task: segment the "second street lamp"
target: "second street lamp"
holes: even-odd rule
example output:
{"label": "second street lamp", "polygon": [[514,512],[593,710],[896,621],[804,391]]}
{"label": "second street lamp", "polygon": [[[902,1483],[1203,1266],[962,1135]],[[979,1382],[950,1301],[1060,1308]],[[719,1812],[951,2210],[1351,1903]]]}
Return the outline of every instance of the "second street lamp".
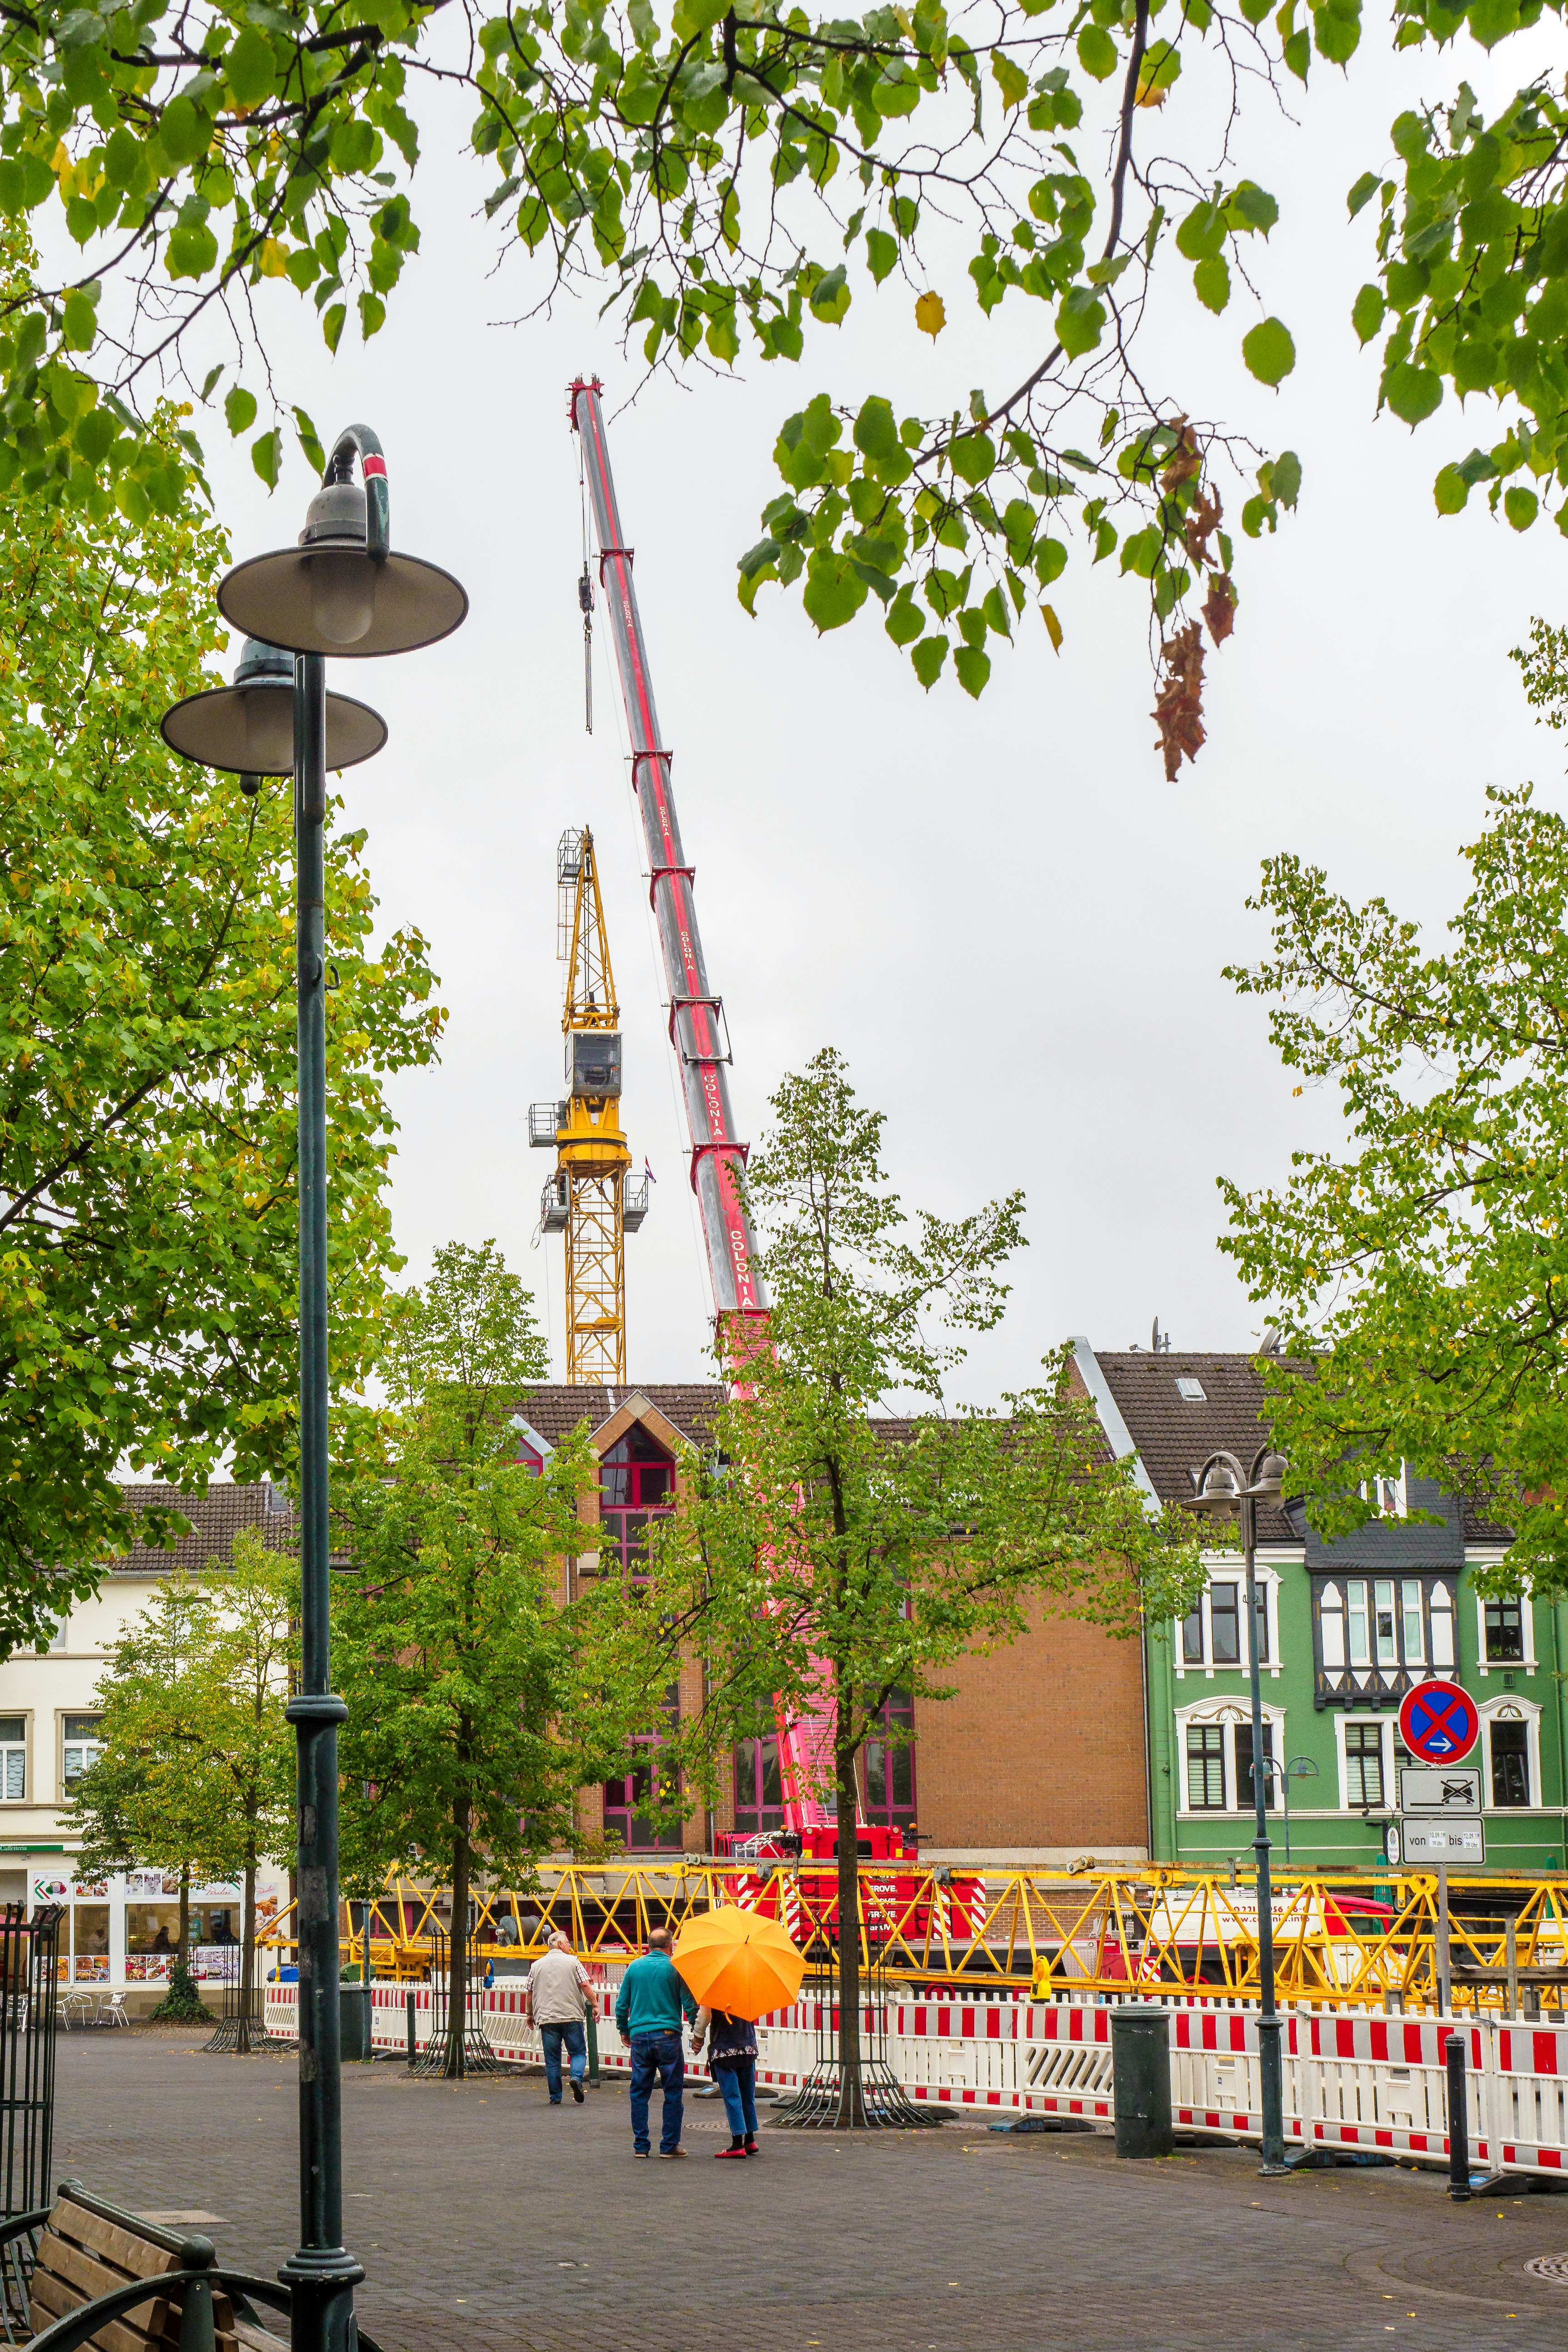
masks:
{"label": "second street lamp", "polygon": [[467,614],[467,594],[447,572],[390,549],[388,483],[380,441],[368,426],[352,425],[338,438],[298,546],[250,560],[227,573],[216,592],[220,611],[251,637],[233,686],[190,698],[165,716],[164,737],[186,756],[237,772],[250,790],[258,774],[283,772],[282,693],[291,667],[289,751],[294,781],[297,877],[300,1379],[300,1484],[301,1685],[286,1708],[297,1736],[300,2243],[279,2275],[292,2290],[292,2352],[348,2352],[356,2338],[352,2293],[364,2271],[342,2245],[337,1730],[348,1710],[331,1688],[324,853],[326,771],[371,755],[385,739],[384,725],[364,705],[326,691],[324,656],[376,656],[413,649],[450,634]]}
{"label": "second street lamp", "polygon": [[1267,1820],[1268,1763],[1265,1752],[1261,1695],[1258,1598],[1255,1572],[1256,1508],[1258,1500],[1278,1500],[1287,1467],[1281,1456],[1265,1448],[1255,1459],[1249,1475],[1234,1454],[1220,1451],[1192,1474],[1194,1493],[1187,1507],[1220,1522],[1238,1519],[1244,1559],[1251,1709],[1252,1778],[1256,1817],[1255,1850],[1259,1959],[1259,2012],[1258,2020],[1261,2117],[1261,2173],[1266,2177],[1286,2173],[1283,2126],[1281,2021],[1276,2012],[1270,1848]]}

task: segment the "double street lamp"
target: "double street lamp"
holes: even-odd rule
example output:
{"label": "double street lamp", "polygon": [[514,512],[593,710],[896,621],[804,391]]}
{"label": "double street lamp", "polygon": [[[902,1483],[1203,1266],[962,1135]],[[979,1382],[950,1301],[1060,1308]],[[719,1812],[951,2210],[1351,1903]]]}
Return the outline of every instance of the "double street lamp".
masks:
{"label": "double street lamp", "polygon": [[1261,2175],[1285,2173],[1280,2021],[1276,2012],[1270,1853],[1267,1817],[1269,1765],[1265,1754],[1255,1559],[1257,1504],[1280,1496],[1287,1465],[1280,1455],[1266,1448],[1256,1456],[1248,1473],[1230,1452],[1217,1452],[1192,1475],[1194,1489],[1188,1508],[1217,1522],[1238,1523],[1244,1556],[1252,1729],[1252,1776],[1256,1815],[1255,1858],[1258,1926],[1260,2007],[1258,2022],[1262,2125]]}
{"label": "double street lamp", "polygon": [[348,1709],[331,1689],[324,854],[326,772],[372,757],[386,742],[386,725],[369,706],[325,689],[325,656],[372,657],[412,650],[448,635],[466,617],[468,595],[442,568],[391,550],[386,467],[378,437],[362,424],[340,435],[297,546],[252,559],[227,572],[216,593],[220,611],[247,639],[232,684],[188,698],[165,713],[162,731],[173,749],[196,763],[237,774],[249,793],[267,777],[293,774],[296,847],[300,1396],[300,1466],[301,1652],[300,1688],[286,1708],[297,1737],[300,2244],[279,2275],[291,2289],[293,2352],[349,2352],[355,2338],[352,2290],[365,2273],[342,2242],[337,1730]]}

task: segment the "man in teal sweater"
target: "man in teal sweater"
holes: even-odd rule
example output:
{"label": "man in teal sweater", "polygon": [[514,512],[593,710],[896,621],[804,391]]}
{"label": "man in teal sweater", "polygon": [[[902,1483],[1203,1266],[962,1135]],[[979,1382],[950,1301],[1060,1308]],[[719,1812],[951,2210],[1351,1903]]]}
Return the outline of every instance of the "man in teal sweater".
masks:
{"label": "man in teal sweater", "polygon": [[631,2112],[635,2157],[649,2157],[648,2114],[650,2095],[656,2079],[663,2091],[660,2157],[673,2159],[686,2157],[680,2143],[683,2115],[684,2055],[681,2032],[681,2016],[695,2023],[698,2005],[669,1958],[671,1937],[668,1928],[651,1932],[647,1954],[629,1965],[617,1994],[615,2015],[616,2030],[631,2050]]}

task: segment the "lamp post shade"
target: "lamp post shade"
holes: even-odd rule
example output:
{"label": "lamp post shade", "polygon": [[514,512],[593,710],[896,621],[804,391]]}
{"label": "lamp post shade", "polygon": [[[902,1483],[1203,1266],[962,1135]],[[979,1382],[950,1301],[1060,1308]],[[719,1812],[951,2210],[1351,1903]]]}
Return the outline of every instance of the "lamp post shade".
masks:
{"label": "lamp post shade", "polygon": [[231,570],[220,585],[216,599],[226,619],[250,635],[297,651],[345,657],[374,657],[416,649],[448,635],[465,618],[469,600],[461,584],[440,566],[375,545],[364,488],[349,480],[330,478],[312,499],[299,546],[253,558]]}
{"label": "lamp post shade", "polygon": [[[240,774],[279,776],[294,772],[294,656],[278,646],[251,639],[246,645],[232,684],[191,696],[167,710],[161,724],[164,739],[177,753],[199,764]],[[387,740],[387,724],[373,708],[350,697],[327,693],[324,767],[333,771],[359,763],[379,752]]]}

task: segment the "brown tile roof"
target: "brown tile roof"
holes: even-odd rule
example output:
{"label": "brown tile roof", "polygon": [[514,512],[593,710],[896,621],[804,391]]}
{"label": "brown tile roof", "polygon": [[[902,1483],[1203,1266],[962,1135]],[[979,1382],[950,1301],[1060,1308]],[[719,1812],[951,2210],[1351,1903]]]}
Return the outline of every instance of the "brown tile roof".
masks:
{"label": "brown tile roof", "polygon": [[552,1445],[585,1421],[593,1430],[603,1425],[633,1397],[640,1394],[684,1435],[698,1445],[710,1442],[725,1391],[721,1384],[543,1384],[521,1393],[515,1410]]}
{"label": "brown tile roof", "polygon": [[[1215,1451],[1228,1450],[1247,1465],[1270,1435],[1261,1413],[1265,1390],[1258,1359],[1248,1352],[1155,1353],[1138,1350],[1100,1353],[1095,1357],[1161,1500],[1184,1501],[1193,1490],[1189,1473]],[[1463,1500],[1463,1538],[1468,1545],[1507,1545],[1512,1538],[1508,1529],[1488,1520],[1473,1502]],[[1280,1510],[1259,1514],[1258,1538],[1264,1544],[1292,1544],[1303,1539]],[[1203,1401],[1183,1397],[1176,1384],[1181,1378],[1196,1379],[1204,1391]]]}
{"label": "brown tile roof", "polygon": [[240,1529],[255,1528],[269,1549],[289,1550],[296,1542],[294,1516],[286,1494],[272,1485],[214,1484],[203,1494],[183,1492],[171,1485],[153,1483],[121,1483],[120,1491],[133,1510],[153,1504],[174,1507],[191,1524],[192,1532],[165,1551],[136,1542],[128,1553],[108,1563],[111,1574],[143,1577],[166,1573],[177,1567],[192,1570],[204,1570],[211,1559],[228,1559],[234,1537]]}
{"label": "brown tile roof", "polygon": [[[1163,1502],[1184,1503],[1193,1493],[1190,1473],[1215,1451],[1229,1450],[1247,1467],[1270,1434],[1261,1417],[1263,1381],[1254,1357],[1244,1353],[1155,1354],[1140,1350],[1096,1353],[1095,1358],[1136,1446],[1157,1496]],[[1259,1513],[1258,1538],[1260,1543],[1287,1545],[1300,1541],[1280,1509]],[[1184,1398],[1176,1383],[1183,1379],[1196,1380],[1204,1392],[1202,1400]]]}

